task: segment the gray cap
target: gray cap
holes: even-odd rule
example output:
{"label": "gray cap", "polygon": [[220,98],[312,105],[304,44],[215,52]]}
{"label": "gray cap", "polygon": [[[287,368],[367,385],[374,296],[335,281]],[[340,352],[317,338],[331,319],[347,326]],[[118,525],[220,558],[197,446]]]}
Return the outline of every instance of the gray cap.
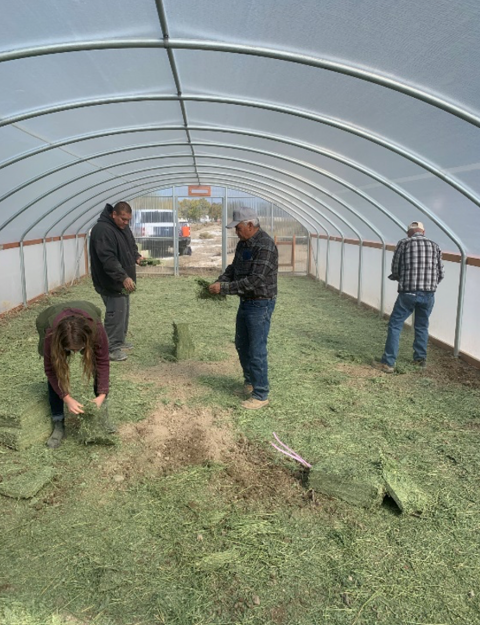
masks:
{"label": "gray cap", "polygon": [[252,209],[248,207],[242,207],[233,210],[233,220],[225,228],[233,228],[239,223],[245,221],[254,220],[258,218],[257,213]]}

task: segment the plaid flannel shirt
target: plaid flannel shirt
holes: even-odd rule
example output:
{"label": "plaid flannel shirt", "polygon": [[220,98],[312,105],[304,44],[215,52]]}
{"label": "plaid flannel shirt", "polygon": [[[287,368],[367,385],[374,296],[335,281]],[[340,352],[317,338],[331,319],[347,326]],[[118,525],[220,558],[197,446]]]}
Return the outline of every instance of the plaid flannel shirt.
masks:
{"label": "plaid flannel shirt", "polygon": [[444,267],[442,261],[442,254],[438,244],[428,239],[422,233],[416,233],[411,237],[405,238],[398,242],[393,256],[390,279],[398,281],[398,292],[407,292],[422,291],[435,292],[438,284],[444,278]]}
{"label": "plaid flannel shirt", "polygon": [[217,280],[221,286],[221,294],[238,295],[247,298],[260,298],[271,299],[277,296],[278,251],[272,238],[261,229],[246,241],[238,241],[233,262]]}

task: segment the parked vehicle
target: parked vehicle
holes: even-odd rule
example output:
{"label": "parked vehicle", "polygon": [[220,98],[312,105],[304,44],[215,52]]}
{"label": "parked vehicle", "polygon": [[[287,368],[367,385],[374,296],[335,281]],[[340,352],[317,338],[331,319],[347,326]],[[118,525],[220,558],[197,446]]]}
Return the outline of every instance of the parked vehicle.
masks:
{"label": "parked vehicle", "polygon": [[[174,216],[172,210],[154,210],[140,209],[134,211],[132,230],[138,244],[140,244],[143,250],[149,251],[154,258],[162,258],[173,254],[174,246]],[[179,255],[191,255],[191,245],[190,226],[188,222],[181,220],[178,225],[178,233]]]}

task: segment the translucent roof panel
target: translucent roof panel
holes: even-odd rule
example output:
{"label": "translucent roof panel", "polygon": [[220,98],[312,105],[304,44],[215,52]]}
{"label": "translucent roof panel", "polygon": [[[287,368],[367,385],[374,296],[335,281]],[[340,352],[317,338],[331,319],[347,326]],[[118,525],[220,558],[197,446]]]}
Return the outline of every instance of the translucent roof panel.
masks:
{"label": "translucent roof panel", "polygon": [[399,2],[336,0],[262,0],[224,1],[200,3],[189,0],[176,0],[168,3],[166,8],[171,37],[211,40],[240,44],[253,48],[264,47],[341,61],[395,76],[402,76],[413,84],[427,85],[455,101],[461,101],[474,109],[478,108],[480,89],[479,81],[463,80],[458,78],[477,75],[480,62],[480,50],[477,44],[480,19],[480,4],[474,0],[462,0],[455,2],[440,0],[403,0]]}
{"label": "translucent roof panel", "polygon": [[161,33],[155,5],[151,0],[104,0],[100,3],[88,1],[66,3],[61,0],[43,0],[37,3],[30,0],[17,0],[2,7],[2,19],[0,23],[0,36],[1,48],[6,50],[56,43],[125,37],[159,37]]}
{"label": "translucent roof panel", "polygon": [[9,241],[27,231],[40,237],[44,231],[73,234],[97,215],[106,199],[135,197],[149,189],[188,181],[232,185],[281,203],[296,216],[304,211],[313,232],[321,211],[346,232],[396,241],[409,221],[420,216],[444,247],[480,254],[480,97],[479,64],[480,5],[475,0],[435,0],[391,2],[338,0],[262,0],[194,2],[190,0],[119,0],[68,2],[45,0],[39,5],[21,0],[5,7],[0,25],[0,130],[0,240]]}

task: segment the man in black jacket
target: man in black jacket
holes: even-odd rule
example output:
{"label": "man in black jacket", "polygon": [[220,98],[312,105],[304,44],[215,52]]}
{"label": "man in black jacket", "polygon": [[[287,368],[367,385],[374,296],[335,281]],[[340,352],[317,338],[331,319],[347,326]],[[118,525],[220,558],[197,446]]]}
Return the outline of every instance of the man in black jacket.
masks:
{"label": "man in black jacket", "polygon": [[139,252],[129,225],[132,215],[132,209],[128,203],[122,201],[113,206],[107,203],[91,233],[90,245],[91,270],[93,283],[96,291],[100,294],[106,307],[104,326],[108,337],[110,360],[115,361],[121,361],[127,358],[123,350],[130,349],[134,346],[125,342],[129,319],[129,294],[135,290],[136,272],[136,266],[142,258]]}

